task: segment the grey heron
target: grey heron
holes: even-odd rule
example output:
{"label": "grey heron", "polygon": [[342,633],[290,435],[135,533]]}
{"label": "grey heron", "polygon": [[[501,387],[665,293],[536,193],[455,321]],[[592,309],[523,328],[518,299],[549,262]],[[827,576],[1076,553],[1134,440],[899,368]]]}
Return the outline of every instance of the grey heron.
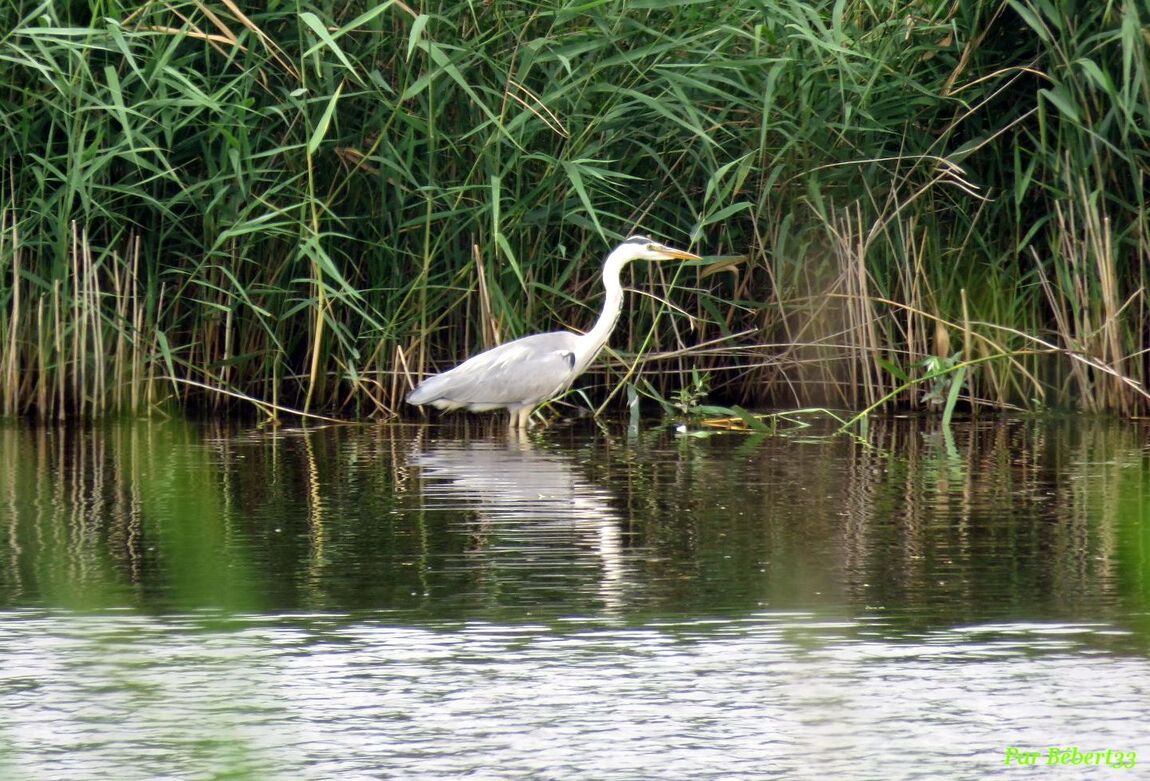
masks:
{"label": "grey heron", "polygon": [[509,428],[525,430],[534,407],[563,393],[577,376],[583,373],[603,348],[620,315],[623,301],[620,273],[627,264],[636,259],[701,259],[697,255],[660,244],[645,236],[630,236],[607,256],[602,272],[605,295],[604,307],[592,329],[584,334],[560,331],[525,336],[479,353],[452,369],[425,379],[405,399],[412,405],[431,405],[444,411],[463,408],[472,411],[485,411],[506,408],[510,415]]}

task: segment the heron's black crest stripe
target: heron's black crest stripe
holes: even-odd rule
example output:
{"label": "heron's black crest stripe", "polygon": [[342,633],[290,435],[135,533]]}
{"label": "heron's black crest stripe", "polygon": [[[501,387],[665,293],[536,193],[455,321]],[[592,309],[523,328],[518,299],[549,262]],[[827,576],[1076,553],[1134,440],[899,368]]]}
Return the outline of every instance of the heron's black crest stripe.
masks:
{"label": "heron's black crest stripe", "polygon": [[634,235],[627,238],[622,244],[647,244],[654,243],[652,239],[648,237],[640,235]]}

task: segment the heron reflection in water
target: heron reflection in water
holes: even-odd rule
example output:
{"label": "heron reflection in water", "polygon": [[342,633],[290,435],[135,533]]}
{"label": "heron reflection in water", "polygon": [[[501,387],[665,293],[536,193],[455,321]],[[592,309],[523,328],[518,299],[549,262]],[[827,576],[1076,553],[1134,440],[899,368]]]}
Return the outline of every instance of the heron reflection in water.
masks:
{"label": "heron reflection in water", "polygon": [[627,264],[638,259],[671,259],[700,260],[698,255],[662,245],[644,236],[632,236],[613,250],[606,259],[602,273],[605,296],[604,307],[593,328],[585,334],[561,331],[526,336],[479,353],[454,368],[426,379],[409,394],[406,400],[413,405],[430,405],[447,410],[463,408],[472,411],[485,411],[505,408],[509,411],[511,428],[526,429],[531,413],[536,406],[563,393],[600,353],[619,318],[623,300],[620,273]]}
{"label": "heron reflection in water", "polygon": [[478,541],[468,554],[480,556],[502,575],[500,581],[530,590],[561,588],[568,593],[591,586],[604,608],[612,612],[622,607],[631,559],[621,528],[622,518],[611,505],[611,493],[584,477],[571,459],[560,452],[537,449],[523,436],[503,442],[487,441],[437,443],[414,455],[411,462],[420,468],[422,503],[425,510],[467,510],[465,525],[468,536]]}

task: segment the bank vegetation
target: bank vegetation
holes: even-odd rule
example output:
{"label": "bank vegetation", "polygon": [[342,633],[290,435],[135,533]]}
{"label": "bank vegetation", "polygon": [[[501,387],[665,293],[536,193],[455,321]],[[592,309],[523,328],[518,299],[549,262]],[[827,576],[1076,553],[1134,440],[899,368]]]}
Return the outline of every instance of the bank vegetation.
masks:
{"label": "bank vegetation", "polygon": [[279,406],[343,417],[391,417],[414,380],[484,346],[541,329],[589,327],[599,301],[598,263],[614,242],[637,229],[727,263],[720,271],[637,263],[626,284],[633,289],[612,353],[582,382],[577,404],[621,404],[620,386],[668,399],[689,385],[696,397],[753,407],[925,408],[939,403],[954,382],[970,409],[1058,407],[1131,416],[1147,413],[1150,327],[1147,318],[1150,4],[1142,0],[837,0],[458,2],[295,2],[259,4],[222,0],[15,2],[0,12],[0,413],[57,419],[147,412],[172,406],[206,412]]}

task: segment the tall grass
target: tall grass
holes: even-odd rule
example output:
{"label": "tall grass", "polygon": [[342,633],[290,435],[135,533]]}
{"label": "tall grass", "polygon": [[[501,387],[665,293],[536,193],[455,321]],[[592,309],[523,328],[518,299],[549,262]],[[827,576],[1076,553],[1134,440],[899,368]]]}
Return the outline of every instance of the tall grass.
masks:
{"label": "tall grass", "polygon": [[618,238],[638,229],[711,255],[746,255],[732,273],[701,277],[691,268],[635,267],[625,325],[611,342],[620,350],[585,385],[605,388],[634,367],[664,393],[694,369],[711,374],[715,395],[755,404],[921,405],[928,358],[968,366],[965,396],[976,405],[1054,404],[1133,414],[1147,411],[1146,218],[1147,4],[1111,1],[1083,7],[1058,0],[702,3],[693,2],[286,3],[267,8],[224,0],[60,3],[17,1],[0,10],[0,402],[3,413],[63,417],[145,412],[167,404],[209,410],[246,400],[326,414],[391,416],[413,380],[487,344],[544,328],[588,326],[597,307],[599,259]]}

